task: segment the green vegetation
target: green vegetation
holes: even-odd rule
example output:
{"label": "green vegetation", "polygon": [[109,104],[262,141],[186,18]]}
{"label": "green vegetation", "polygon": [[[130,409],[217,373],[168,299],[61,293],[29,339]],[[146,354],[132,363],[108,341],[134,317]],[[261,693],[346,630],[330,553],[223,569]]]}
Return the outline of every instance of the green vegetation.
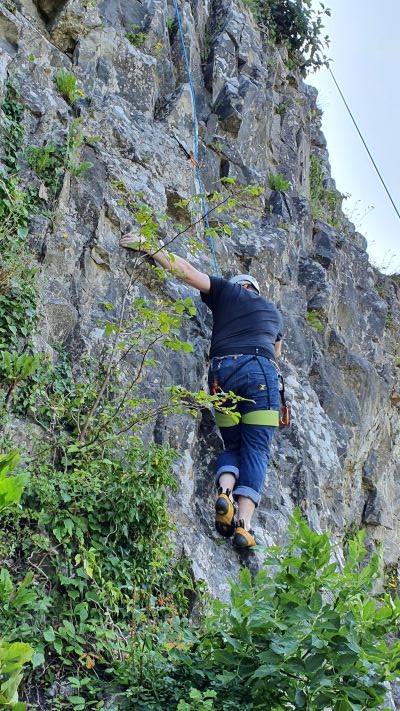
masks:
{"label": "green vegetation", "polygon": [[20,458],[18,450],[13,450],[13,451],[0,455],[0,513],[19,502],[22,494],[23,486],[25,480],[22,475],[9,475],[14,470],[18,463]]}
{"label": "green vegetation", "polygon": [[377,602],[371,595],[371,589],[378,576],[379,560],[375,554],[367,564],[362,531],[349,543],[345,568],[340,572],[327,534],[313,533],[297,511],[290,525],[288,545],[269,550],[264,566],[252,582],[249,570],[243,569],[238,582],[231,583],[231,598],[229,603],[214,601],[210,603],[199,629],[183,621],[173,621],[156,634],[148,636],[145,657],[152,665],[140,661],[140,652],[135,645],[119,670],[127,688],[121,695],[120,708],[155,709],[212,709],[216,711],[233,711],[238,708],[248,711],[300,708],[317,711],[330,706],[334,711],[378,709],[386,693],[384,681],[395,678],[400,665],[400,641],[389,645],[384,641],[386,634],[397,630],[400,617],[400,599],[386,594]]}
{"label": "green vegetation", "polygon": [[59,192],[61,185],[61,181],[64,174],[64,151],[62,146],[56,146],[51,143],[41,147],[30,145],[27,149],[26,154],[28,163],[46,187],[50,197],[55,197]]}
{"label": "green vegetation", "polygon": [[28,163],[42,182],[46,189],[46,192],[38,195],[48,200],[57,197],[61,188],[63,178],[67,170],[74,176],[77,177],[81,175],[94,165],[88,161],[79,162],[80,147],[86,142],[90,142],[94,139],[85,137],[81,130],[81,119],[76,118],[69,125],[66,143],[62,145],[47,144],[40,147],[32,145],[27,148],[26,155]]}
{"label": "green vegetation", "polygon": [[54,80],[58,89],[62,95],[70,105],[73,105],[79,98],[84,96],[84,92],[80,89],[76,78],[73,73],[61,68],[55,76]]}
{"label": "green vegetation", "polygon": [[130,32],[126,33],[126,37],[133,46],[139,49],[142,48],[146,40],[147,33],[140,30],[140,26],[135,24],[136,25],[132,25]]}
{"label": "green vegetation", "polygon": [[393,314],[389,312],[386,316],[385,323],[385,327],[389,329],[389,330],[393,330],[395,325],[394,315]]}
{"label": "green vegetation", "polygon": [[279,104],[275,105],[274,108],[275,113],[281,116],[285,113],[288,107],[288,103],[285,101],[284,101]]}
{"label": "green vegetation", "polygon": [[316,330],[320,332],[324,331],[324,326],[319,317],[318,311],[314,310],[308,310],[306,316],[306,320],[309,325]]}
{"label": "green vegetation", "polygon": [[335,228],[340,227],[340,214],[342,203],[344,196],[337,191],[326,189],[323,184],[324,180],[324,174],[320,163],[318,159],[315,155],[311,155],[310,170],[310,195],[312,215],[314,219],[319,219],[331,225]]}
{"label": "green vegetation", "polygon": [[40,355],[33,356],[23,353],[20,355],[16,352],[3,351],[0,355],[0,371],[3,381],[8,387],[4,401],[6,408],[16,387],[23,381],[33,375],[40,365]]}
{"label": "green vegetation", "polygon": [[224,146],[222,143],[218,142],[214,142],[210,144],[210,148],[216,152],[218,153],[222,153],[221,152],[224,147]]}
{"label": "green vegetation", "polygon": [[279,192],[286,192],[291,186],[291,182],[284,178],[283,174],[277,173],[279,174],[269,176],[269,185],[270,189]]}
{"label": "green vegetation", "polygon": [[270,41],[277,44],[283,44],[287,47],[290,67],[304,71],[311,69],[315,70],[328,62],[324,51],[329,45],[329,37],[323,34],[323,18],[330,15],[330,9],[321,3],[318,9],[314,8],[310,0],[244,0],[244,4],[248,8],[259,23],[267,27]]}
{"label": "green vegetation", "polygon": [[176,17],[167,17],[166,20],[166,26],[169,34],[170,34],[177,28],[177,24]]}
{"label": "green vegetation", "polygon": [[24,669],[24,665],[32,659],[33,651],[29,645],[22,643],[10,643],[5,640],[0,638],[0,708],[11,708],[15,711],[25,711],[26,705],[18,702],[18,688],[22,679]]}
{"label": "green vegetation", "polygon": [[[27,644],[19,642],[10,643],[0,636],[0,708],[12,708],[16,711],[25,711],[25,704],[18,703],[18,688],[21,681],[24,665],[32,659],[33,649]],[[19,452],[15,450],[0,456],[0,512],[4,512],[17,504],[21,498],[25,477],[21,475],[10,475],[19,462]],[[0,606],[3,602],[4,592],[7,588],[8,578],[6,572],[3,568],[0,572]],[[2,636],[5,631],[0,627]]]}
{"label": "green vegetation", "polygon": [[391,597],[395,597],[399,595],[400,591],[400,584],[398,564],[396,561],[396,563],[388,564],[384,566],[383,583],[385,592],[389,594]]}
{"label": "green vegetation", "polygon": [[32,265],[30,255],[26,253],[25,245],[28,232],[28,220],[35,208],[36,198],[31,190],[22,187],[20,183],[18,158],[22,150],[24,133],[23,122],[23,108],[17,88],[8,82],[6,94],[2,107],[5,118],[5,133],[4,140],[5,152],[4,161],[8,172],[0,175],[0,351],[20,348],[25,339],[33,329],[36,322],[35,302],[36,298],[35,277],[35,269]]}

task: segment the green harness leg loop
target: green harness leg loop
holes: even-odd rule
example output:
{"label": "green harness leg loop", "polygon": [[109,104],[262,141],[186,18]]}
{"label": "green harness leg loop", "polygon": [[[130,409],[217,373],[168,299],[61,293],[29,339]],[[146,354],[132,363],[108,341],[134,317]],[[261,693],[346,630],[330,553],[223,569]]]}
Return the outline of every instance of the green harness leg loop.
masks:
{"label": "green harness leg loop", "polygon": [[243,415],[241,421],[243,424],[256,425],[264,425],[278,427],[279,425],[279,412],[275,410],[257,410],[249,412]]}
{"label": "green harness leg loop", "polygon": [[215,412],[215,419],[218,427],[232,427],[240,423],[251,425],[261,425],[279,427],[279,412],[275,410],[256,410],[245,414],[241,418],[241,420],[235,420],[231,415],[219,412]]}
{"label": "green harness leg loop", "polygon": [[240,423],[240,419],[236,419],[236,420],[230,415],[225,413],[217,412],[216,410],[215,415],[215,420],[218,427],[232,427],[239,424]]}

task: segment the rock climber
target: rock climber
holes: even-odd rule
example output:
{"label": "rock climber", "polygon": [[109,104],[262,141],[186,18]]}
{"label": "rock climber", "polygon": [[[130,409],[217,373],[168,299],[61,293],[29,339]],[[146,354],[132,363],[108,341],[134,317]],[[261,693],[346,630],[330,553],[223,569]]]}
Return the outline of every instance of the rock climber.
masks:
{"label": "rock climber", "polygon": [[162,249],[145,249],[143,238],[127,233],[120,241],[120,246],[147,252],[163,268],[181,280],[200,291],[202,300],[212,312],[213,320],[208,381],[211,392],[231,392],[244,399],[238,401],[236,408],[240,415],[239,423],[230,415],[216,411],[215,416],[224,444],[224,449],[219,455],[216,466],[217,497],[215,507],[215,526],[220,535],[233,538],[234,545],[242,550],[257,545],[251,525],[252,515],[259,503],[269,461],[271,443],[279,422],[280,403],[276,359],[281,354],[282,336],[282,318],[276,306],[260,294],[260,288],[256,279],[248,275],[238,275],[229,280],[208,275],[198,270],[186,260]]}

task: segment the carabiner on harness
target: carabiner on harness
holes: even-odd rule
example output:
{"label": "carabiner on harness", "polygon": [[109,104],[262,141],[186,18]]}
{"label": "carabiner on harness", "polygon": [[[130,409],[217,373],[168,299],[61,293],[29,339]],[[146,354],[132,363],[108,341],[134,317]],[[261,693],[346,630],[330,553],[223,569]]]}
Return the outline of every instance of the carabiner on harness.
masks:
{"label": "carabiner on harness", "polygon": [[279,427],[282,428],[290,426],[291,416],[290,409],[286,402],[285,395],[285,386],[283,377],[280,371],[278,371],[279,390],[281,402],[281,411],[279,419]]}
{"label": "carabiner on harness", "polygon": [[212,393],[213,395],[217,395],[223,392],[223,390],[219,384],[218,385],[218,381],[216,375],[214,375],[214,377],[212,385]]}

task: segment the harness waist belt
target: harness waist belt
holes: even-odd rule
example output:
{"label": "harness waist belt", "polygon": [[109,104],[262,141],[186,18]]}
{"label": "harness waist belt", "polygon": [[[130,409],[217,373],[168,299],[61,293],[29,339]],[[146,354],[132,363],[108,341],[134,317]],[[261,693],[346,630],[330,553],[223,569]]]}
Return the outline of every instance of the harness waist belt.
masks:
{"label": "harness waist belt", "polygon": [[266,349],[262,347],[248,346],[249,347],[240,347],[240,351],[238,353],[220,354],[214,353],[210,353],[210,359],[214,358],[231,357],[235,355],[256,355],[264,357],[274,362],[275,360],[274,356]]}

